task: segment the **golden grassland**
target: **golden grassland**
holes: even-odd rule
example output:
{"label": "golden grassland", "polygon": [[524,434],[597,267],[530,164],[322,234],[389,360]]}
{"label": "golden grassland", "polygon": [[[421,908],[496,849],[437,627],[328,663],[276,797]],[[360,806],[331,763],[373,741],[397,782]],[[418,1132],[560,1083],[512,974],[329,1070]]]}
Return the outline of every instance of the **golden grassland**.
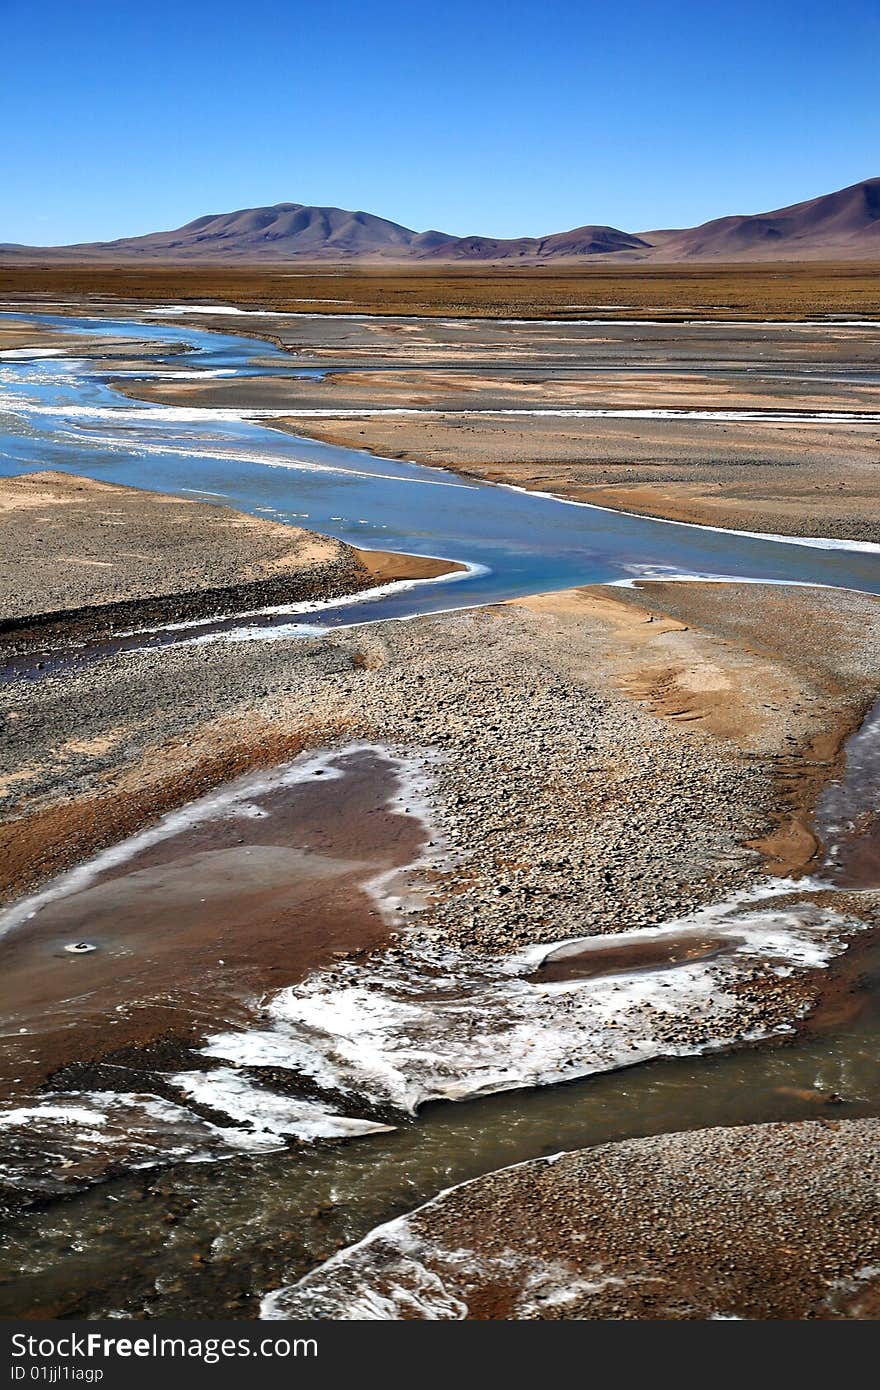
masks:
{"label": "golden grassland", "polygon": [[584,318],[595,312],[604,317],[711,317],[800,319],[815,314],[880,315],[880,264],[860,262],[690,266],[583,265],[548,268],[497,266],[419,266],[308,265],[289,262],[283,265],[81,264],[0,264],[0,296],[8,299],[24,296],[117,298],[124,300],[191,302],[219,301],[247,306],[337,314],[355,312],[465,317]]}

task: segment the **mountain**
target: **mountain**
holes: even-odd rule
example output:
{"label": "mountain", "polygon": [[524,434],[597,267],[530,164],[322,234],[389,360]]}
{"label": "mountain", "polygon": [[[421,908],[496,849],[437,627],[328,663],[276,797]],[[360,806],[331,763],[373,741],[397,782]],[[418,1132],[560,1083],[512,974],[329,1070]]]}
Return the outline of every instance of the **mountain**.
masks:
{"label": "mountain", "polygon": [[651,259],[677,261],[694,259],[705,260],[803,259],[880,257],[880,177],[852,185],[840,191],[763,214],[732,216],[716,219],[691,229],[646,232],[643,236],[653,247]]}
{"label": "mountain", "polygon": [[56,250],[94,259],[109,259],[137,257],[159,260],[201,259],[284,260],[292,257],[341,259],[380,256],[408,257],[451,239],[440,232],[416,233],[403,226],[371,214],[282,202],[273,206],[240,210],[235,212],[203,216],[175,230],[104,242],[78,244]]}
{"label": "mountain", "polygon": [[[178,229],[140,237],[46,249],[48,254],[107,260],[136,257],[155,260],[194,260],[221,259],[280,261],[297,256],[305,260],[387,259],[494,260],[517,259],[537,260],[559,256],[614,253],[621,250],[647,248],[645,241],[608,227],[584,227],[554,236],[508,240],[475,236],[456,237],[436,231],[418,233],[402,225],[366,213],[285,203],[272,206],[201,217]],[[0,246],[0,254],[31,253],[37,248]]]}
{"label": "mountain", "polygon": [[648,243],[636,236],[605,226],[585,226],[570,231],[539,238],[498,239],[475,236],[448,239],[429,248],[424,254],[438,260],[472,260],[493,261],[513,259],[541,260],[590,255],[610,255],[622,251],[649,249]]}
{"label": "mountain", "polygon": [[658,262],[880,258],[880,178],[873,178],[833,193],[768,213],[720,217],[695,228],[658,230],[634,234],[603,225],[587,225],[549,236],[502,239],[479,236],[456,237],[437,231],[420,232],[367,213],[289,203],[203,216],[176,230],[111,241],[50,248],[0,245],[0,258],[8,260],[182,261],[282,262],[296,257],[308,262],[354,260],[541,263],[551,260],[645,261]]}

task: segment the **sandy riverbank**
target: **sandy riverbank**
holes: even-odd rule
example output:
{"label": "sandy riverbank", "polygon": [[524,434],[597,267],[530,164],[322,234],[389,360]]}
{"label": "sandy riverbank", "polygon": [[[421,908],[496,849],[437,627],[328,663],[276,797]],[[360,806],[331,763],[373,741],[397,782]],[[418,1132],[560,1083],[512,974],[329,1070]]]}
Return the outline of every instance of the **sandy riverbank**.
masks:
{"label": "sandy riverbank", "polygon": [[880,1123],[874,1120],[844,1122],[829,1120],[678,1133],[602,1146],[508,1168],[452,1189],[410,1214],[375,1230],[368,1238],[264,1301],[264,1316],[289,1318],[436,1319],[871,1319],[880,1308]]}
{"label": "sandy riverbank", "polygon": [[[60,309],[85,308],[101,317],[128,310],[156,325],[164,314],[194,326],[265,338],[288,355],[293,375],[254,374],[240,380],[190,377],[116,382],[119,393],[150,401],[240,410],[291,407],[307,413],[270,421],[278,428],[394,458],[406,458],[493,481],[636,513],[737,529],[878,541],[880,432],[875,424],[700,420],[548,419],[491,414],[505,408],[599,407],[873,411],[877,401],[876,364],[877,329],[870,317],[855,327],[808,317],[806,322],[651,322],[647,320],[584,322],[417,318],[280,311],[250,318],[251,296],[232,306],[219,301],[216,314],[187,312],[187,297],[170,312],[149,302],[128,305],[99,297],[84,305],[68,300]],[[148,353],[147,345],[70,335],[9,320],[0,325],[0,338],[23,347],[34,342],[79,351],[134,366]],[[310,419],[307,412],[402,407],[440,409],[449,415]],[[323,376],[295,375],[302,368],[320,368]],[[486,414],[461,416],[470,407]]]}
{"label": "sandy riverbank", "polygon": [[427,578],[462,568],[452,562],[357,549],[324,535],[249,515],[202,498],[185,499],[56,472],[39,472],[0,479],[0,547],[5,558],[0,573],[0,635],[18,647],[30,640],[60,640],[127,628],[246,610],[268,605],[341,596],[400,579]]}
{"label": "sandy riverbank", "polygon": [[[736,529],[880,540],[880,429],[877,424],[877,327],[813,323],[516,322],[487,319],[306,318],[188,315],[180,305],[180,321],[267,337],[290,356],[291,375],[257,374],[244,379],[121,380],[121,393],[158,403],[241,410],[291,411],[270,421],[275,427],[385,457],[403,458],[472,476],[637,513]],[[788,421],[684,418],[558,418],[494,412],[570,410],[652,410],[795,413]],[[809,421],[811,411],[865,414],[865,423]],[[400,409],[435,414],[376,414]]]}
{"label": "sandy riverbank", "polygon": [[273,426],[338,445],[448,469],[472,477],[645,515],[741,530],[880,542],[880,429],[876,426],[837,427],[798,425],[597,419],[565,420],[502,417],[433,419],[382,416],[356,419],[270,421]]}

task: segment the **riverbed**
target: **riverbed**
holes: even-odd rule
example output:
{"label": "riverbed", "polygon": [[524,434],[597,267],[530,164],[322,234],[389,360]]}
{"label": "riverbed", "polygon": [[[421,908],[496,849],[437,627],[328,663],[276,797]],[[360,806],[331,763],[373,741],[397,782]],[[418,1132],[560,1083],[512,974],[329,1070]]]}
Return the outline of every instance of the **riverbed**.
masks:
{"label": "riverbed", "polygon": [[[812,1112],[832,1092],[863,1114],[877,1104],[865,1063],[875,1048],[871,1005],[836,1033],[828,1069],[817,1071],[817,1040],[693,1061],[648,1060],[755,1040],[719,1027],[717,991],[726,971],[827,967],[862,930],[858,914],[823,885],[783,885],[653,929],[636,941],[606,941],[608,968],[540,977],[548,947],[511,956],[494,969],[444,951],[333,966],[271,996],[258,1029],[241,1000],[193,1049],[200,1060],[156,1059],[177,1090],[146,1106],[104,1083],[99,1110],[87,1075],[80,1096],[41,1098],[48,1131],[28,1119],[31,1135],[53,1144],[74,1190],[78,1162],[58,1140],[86,1138],[84,1182],[104,1137],[138,1143],[143,1175],[114,1179],[12,1230],[27,1276],[9,1287],[10,1307],[67,1311],[253,1311],[255,1298],[390,1213],[461,1177],[533,1153],[652,1129]],[[90,360],[40,359],[3,365],[15,376],[8,396],[10,471],[49,466],[164,491],[216,496],[245,510],[312,527],[357,543],[458,559],[470,567],[465,579],[401,588],[368,601],[303,612],[231,616],[224,629],[176,631],[170,643],[319,635],[325,629],[402,618],[592,582],[627,583],[640,577],[733,576],[880,592],[876,550],[774,540],[651,521],[458,480],[429,470],[284,436],[235,412],[121,403],[107,371]],[[231,370],[268,350],[249,339],[97,321],[77,327],[181,345],[208,370]],[[418,858],[434,833],[414,777],[392,750],[373,750],[382,776],[369,792],[379,808],[390,794],[381,781],[403,767],[409,780],[392,795],[411,797],[420,827],[407,852]],[[244,857],[261,845],[245,836],[220,844],[214,839],[141,862],[124,853],[125,875],[166,871],[197,853]],[[847,808],[827,806],[823,826],[835,855],[831,877],[866,861],[839,832]],[[638,1020],[671,990],[665,1010],[696,1029],[690,1045]],[[109,1282],[132,1222],[142,1234],[144,1269]],[[200,886],[210,881],[208,859],[183,885],[195,943],[204,928]],[[331,797],[324,813],[341,842],[319,849],[325,860],[342,861],[347,836]],[[289,1138],[332,1138],[335,1124],[343,1148],[290,1151]],[[203,1161],[145,1177],[169,1158],[169,1118],[181,1157]],[[432,1103],[525,1087],[520,1100],[471,1100],[459,1108]],[[250,787],[241,803],[250,828],[261,821],[260,789]],[[354,878],[372,882],[392,865],[375,861],[375,846]],[[100,952],[131,951],[131,939],[83,940]],[[609,1075],[548,1091],[546,1083],[606,1070]],[[196,1257],[207,1272],[192,1283],[179,1272]],[[866,786],[865,772],[853,778],[861,825]],[[229,1133],[248,1149],[245,1182]],[[366,1037],[374,1063],[368,1076],[359,1065]],[[639,944],[644,959],[621,964],[620,953]],[[278,1085],[285,1069],[298,1079],[292,1095]],[[866,732],[855,761],[871,766]],[[317,856],[317,846],[309,840],[287,849]],[[610,1039],[608,1023],[624,1020],[623,1038]],[[269,1123],[253,1125],[255,1094]],[[157,634],[140,634],[132,649],[150,646]],[[90,952],[64,963],[88,970]],[[196,1106],[181,1128],[180,1100]],[[118,903],[120,873],[105,880]],[[789,1024],[776,1031],[777,1044],[792,1039]],[[269,1234],[285,1210],[285,1233]],[[874,885],[862,867],[859,889]],[[308,1224],[307,1239],[288,1230]]]}

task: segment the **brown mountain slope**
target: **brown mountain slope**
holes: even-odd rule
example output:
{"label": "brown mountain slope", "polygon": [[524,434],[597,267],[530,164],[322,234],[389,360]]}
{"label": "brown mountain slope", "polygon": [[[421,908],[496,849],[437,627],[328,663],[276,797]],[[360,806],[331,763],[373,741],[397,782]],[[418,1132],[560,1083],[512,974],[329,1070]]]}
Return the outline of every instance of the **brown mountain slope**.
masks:
{"label": "brown mountain slope", "polygon": [[540,238],[499,239],[476,236],[448,239],[426,250],[425,255],[437,260],[466,260],[493,261],[514,259],[541,260],[570,257],[611,255],[622,251],[649,250],[648,242],[612,227],[590,225]]}
{"label": "brown mountain slope", "polygon": [[405,256],[415,249],[429,249],[436,243],[450,239],[443,233],[428,232],[421,234],[375,215],[329,207],[313,207],[292,203],[282,204],[201,217],[178,229],[109,242],[91,243],[60,249],[93,257],[109,258],[135,256],[175,259],[223,258],[281,260],[297,255],[306,259],[392,255]]}
{"label": "brown mountain slope", "polygon": [[730,216],[710,221],[696,228],[647,232],[642,235],[654,248],[650,259],[667,260],[715,259],[724,261],[763,259],[838,258],[880,256],[880,178],[873,178],[832,193],[765,214]]}
{"label": "brown mountain slope", "polygon": [[603,225],[587,225],[549,236],[506,239],[477,236],[455,237],[436,231],[419,232],[369,213],[288,203],[201,217],[176,230],[110,241],[51,248],[0,245],[0,258],[6,261],[64,260],[123,261],[198,261],[283,262],[290,259],[341,261],[350,260],[542,263],[549,260],[647,261],[658,262],[840,259],[880,258],[880,178],[873,178],[833,193],[768,213],[723,217],[689,229],[651,231],[636,235]]}

